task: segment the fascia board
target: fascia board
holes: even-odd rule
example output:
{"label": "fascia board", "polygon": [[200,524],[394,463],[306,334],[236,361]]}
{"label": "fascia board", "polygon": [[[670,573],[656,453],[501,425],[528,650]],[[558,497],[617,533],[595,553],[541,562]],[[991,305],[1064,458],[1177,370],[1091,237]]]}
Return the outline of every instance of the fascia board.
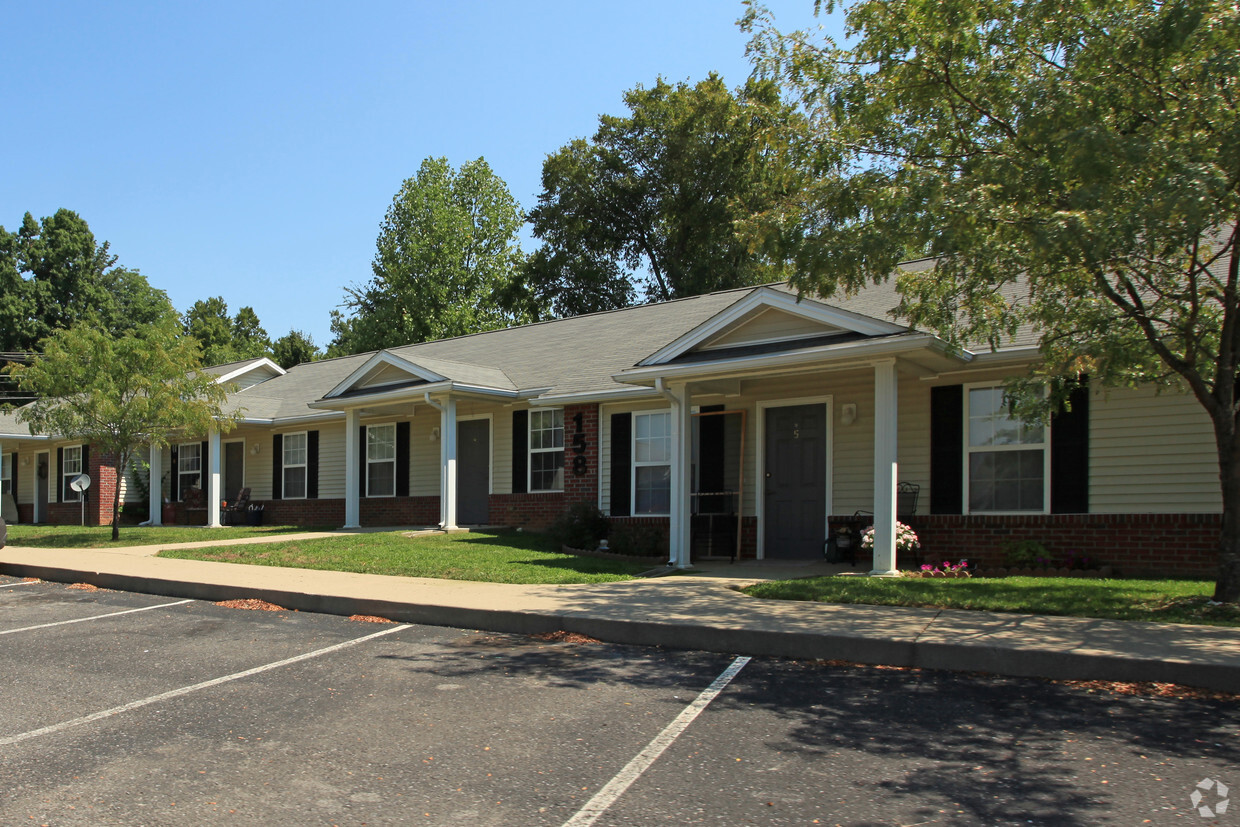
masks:
{"label": "fascia board", "polygon": [[593,391],[559,394],[550,394],[531,399],[530,403],[532,407],[547,407],[577,404],[585,404],[619,402],[650,397],[658,397],[658,394],[645,387],[635,387],[631,386],[614,390],[604,391]]}
{"label": "fascia board", "polygon": [[277,375],[284,375],[288,372],[266,357],[262,358],[238,368],[227,374],[221,376],[216,379],[216,384],[223,384],[252,371],[256,368],[266,366],[276,371]]}
{"label": "fascia board", "polygon": [[432,383],[446,381],[448,378],[428,370],[414,363],[392,354],[387,351],[379,351],[326,394],[323,399],[331,399],[339,396],[351,389],[354,383],[358,381],[373,369],[381,365],[389,365],[408,372],[412,375],[427,382]]}
{"label": "fascia board", "polygon": [[614,381],[630,383],[653,383],[656,378],[690,378],[697,376],[714,378],[722,374],[743,373],[822,362],[854,362],[896,355],[913,351],[928,350],[966,362],[971,358],[968,354],[951,354],[943,341],[928,334],[913,334],[898,337],[850,342],[845,344],[827,345],[785,354],[763,354],[716,361],[678,365],[657,365],[629,369],[613,375]]}
{"label": "fascia board", "polygon": [[812,321],[871,336],[883,336],[906,332],[908,328],[878,319],[828,306],[814,299],[803,298],[799,302],[796,296],[767,287],[761,287],[644,359],[637,366],[642,367],[665,363],[685,353],[760,308],[773,308]]}
{"label": "fascia board", "polygon": [[51,439],[52,437],[45,435],[9,433],[0,433],[0,441],[9,440],[29,440],[46,441]]}
{"label": "fascia board", "polygon": [[344,398],[334,398],[329,395],[308,404],[309,408],[344,411],[353,408],[367,407],[374,404],[421,397],[425,392],[438,392],[451,390],[453,384],[447,380],[441,380],[424,385],[419,385],[413,388],[402,388],[397,390]]}

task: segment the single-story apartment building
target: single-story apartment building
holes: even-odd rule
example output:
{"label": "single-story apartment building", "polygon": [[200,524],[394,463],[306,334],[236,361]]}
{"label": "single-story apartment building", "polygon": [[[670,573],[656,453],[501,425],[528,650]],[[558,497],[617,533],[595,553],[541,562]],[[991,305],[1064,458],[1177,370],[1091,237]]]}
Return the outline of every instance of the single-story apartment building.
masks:
{"label": "single-story apartment building", "polygon": [[[739,289],[280,368],[265,358],[210,369],[233,387],[228,401],[244,418],[228,433],[194,434],[151,455],[151,518],[158,524],[164,501],[184,520],[186,491],[205,491],[201,522],[220,525],[222,504],[247,487],[270,523],[343,526],[502,525],[543,529],[575,502],[593,503],[618,526],[644,525],[664,536],[670,564],[687,567],[696,557],[733,555],[770,559],[820,557],[828,534],[844,525],[875,524],[874,571],[897,568],[893,539],[897,517],[919,532],[926,555],[998,561],[1010,540],[1035,539],[1057,556],[1076,550],[1126,570],[1208,575],[1216,570],[1221,504],[1213,436],[1205,413],[1189,395],[1145,389],[1080,388],[1070,409],[1044,424],[1011,419],[1001,397],[1003,379],[1023,372],[1036,353],[1036,335],[1025,330],[996,350],[984,346],[955,353],[934,335],[910,327],[892,314],[898,298],[890,282],[832,299],[799,297],[786,283]],[[77,523],[83,506],[67,482],[84,470],[93,477],[86,521],[109,523],[114,479],[92,447],[32,433],[10,413],[0,414],[0,493],[10,495],[20,521]]]}

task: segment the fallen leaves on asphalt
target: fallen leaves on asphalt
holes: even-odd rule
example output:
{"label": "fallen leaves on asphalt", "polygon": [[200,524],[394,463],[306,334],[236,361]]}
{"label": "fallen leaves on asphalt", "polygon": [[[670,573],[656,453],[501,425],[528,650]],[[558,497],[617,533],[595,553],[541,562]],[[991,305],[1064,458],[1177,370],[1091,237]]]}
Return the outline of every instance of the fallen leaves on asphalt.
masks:
{"label": "fallen leaves on asphalt", "polygon": [[246,599],[235,599],[216,602],[215,605],[227,608],[263,611],[285,611],[284,607],[259,599],[251,598]]}
{"label": "fallen leaves on asphalt", "polygon": [[72,590],[79,590],[91,592],[102,591],[102,589],[92,584],[82,582],[84,583],[75,583],[68,586],[65,588]]}
{"label": "fallen leaves on asphalt", "polygon": [[353,621],[371,623],[393,623],[396,622],[390,619],[378,616],[364,615],[356,614],[349,616],[348,620]]}
{"label": "fallen leaves on asphalt", "polygon": [[602,641],[582,634],[559,630],[554,632],[544,633],[532,635],[533,638],[550,642],[557,642],[579,644],[596,644]]}

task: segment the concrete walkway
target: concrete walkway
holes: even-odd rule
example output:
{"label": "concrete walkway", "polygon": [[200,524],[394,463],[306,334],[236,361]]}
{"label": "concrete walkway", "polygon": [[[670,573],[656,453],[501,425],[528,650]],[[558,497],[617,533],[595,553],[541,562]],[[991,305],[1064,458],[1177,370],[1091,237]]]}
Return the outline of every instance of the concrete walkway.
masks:
{"label": "concrete walkway", "polygon": [[[152,557],[159,545],[98,550],[10,548],[0,549],[0,573],[63,582],[88,582],[101,587],[214,601],[256,597],[290,609],[346,615],[376,615],[398,621],[527,634],[565,630],[612,642],[807,659],[837,659],[867,663],[1053,678],[1169,682],[1240,693],[1240,629],[979,612],[761,600],[738,593],[737,586],[762,580],[800,577],[839,570],[825,564],[723,563],[701,566],[688,575],[589,585],[514,585],[281,568]],[[346,533],[313,533],[182,544],[186,547],[342,536]]]}

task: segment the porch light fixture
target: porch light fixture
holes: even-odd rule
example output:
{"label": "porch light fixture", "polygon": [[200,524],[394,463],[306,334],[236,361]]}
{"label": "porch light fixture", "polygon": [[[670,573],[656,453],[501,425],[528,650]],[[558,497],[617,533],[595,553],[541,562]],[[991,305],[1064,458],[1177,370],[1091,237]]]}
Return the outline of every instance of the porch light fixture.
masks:
{"label": "porch light fixture", "polygon": [[256,443],[250,448],[250,453],[252,456],[256,456],[260,454],[261,450],[261,444]]}
{"label": "porch light fixture", "polygon": [[841,410],[841,423],[846,426],[852,425],[856,421],[857,415],[857,407],[856,403],[843,404]]}
{"label": "porch light fixture", "polygon": [[432,428],[430,432],[429,441],[434,442],[438,441],[440,438],[440,428],[437,426]]}

